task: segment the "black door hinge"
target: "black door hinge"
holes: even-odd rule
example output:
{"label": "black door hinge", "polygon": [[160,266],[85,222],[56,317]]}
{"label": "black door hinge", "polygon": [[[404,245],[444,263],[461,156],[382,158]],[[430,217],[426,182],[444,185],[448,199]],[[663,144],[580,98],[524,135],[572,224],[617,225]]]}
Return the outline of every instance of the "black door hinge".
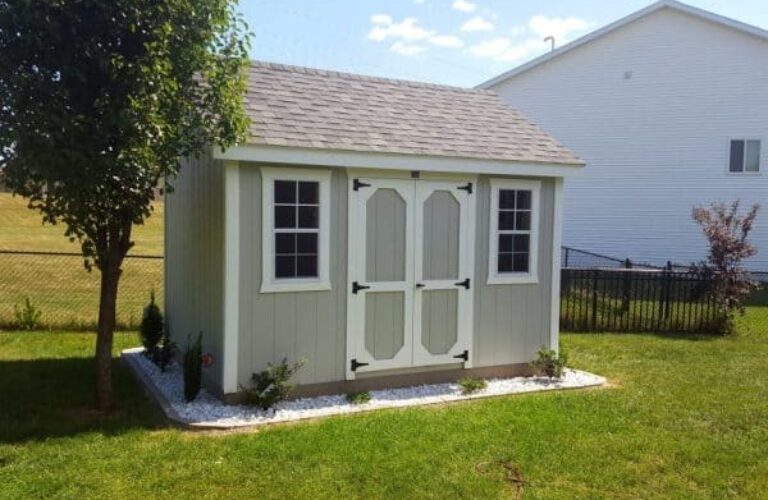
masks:
{"label": "black door hinge", "polygon": [[468,350],[465,350],[463,353],[455,356],[452,356],[457,359],[461,359],[465,361],[465,362],[468,361],[469,355]]}
{"label": "black door hinge", "polygon": [[352,358],[350,367],[352,372],[356,372],[358,368],[363,366],[367,366],[370,364],[368,363],[363,363],[359,362],[355,359],[353,359]]}
{"label": "black door hinge", "polygon": [[372,186],[368,183],[361,182],[359,179],[355,178],[353,181],[353,189],[354,191],[358,191],[361,187],[368,187]]}
{"label": "black door hinge", "polygon": [[356,281],[355,280],[352,284],[352,294],[356,294],[361,290],[369,289],[371,287],[369,286],[361,285]]}
{"label": "black door hinge", "polygon": [[455,286],[461,286],[468,290],[470,289],[470,279],[468,278],[467,277],[464,281],[455,283]]}
{"label": "black door hinge", "polygon": [[460,186],[456,189],[465,190],[468,194],[472,194],[473,192],[473,184],[470,182],[464,186]]}

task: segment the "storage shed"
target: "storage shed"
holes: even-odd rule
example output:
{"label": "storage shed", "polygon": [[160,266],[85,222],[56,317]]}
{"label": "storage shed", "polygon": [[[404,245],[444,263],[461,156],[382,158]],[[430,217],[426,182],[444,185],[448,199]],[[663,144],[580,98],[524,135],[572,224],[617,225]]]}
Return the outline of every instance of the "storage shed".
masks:
{"label": "storage shed", "polygon": [[560,227],[563,178],[580,170],[584,163],[488,90],[458,88],[255,62],[251,66],[245,106],[251,120],[250,137],[246,144],[185,161],[172,193],[166,194],[166,317],[171,336],[183,348],[189,335],[202,331],[204,347],[215,360],[204,376],[207,387],[229,400],[249,384],[252,375],[283,359],[307,361],[295,378],[302,395],[451,380],[463,376],[504,376],[524,373],[539,347],[558,345]]}

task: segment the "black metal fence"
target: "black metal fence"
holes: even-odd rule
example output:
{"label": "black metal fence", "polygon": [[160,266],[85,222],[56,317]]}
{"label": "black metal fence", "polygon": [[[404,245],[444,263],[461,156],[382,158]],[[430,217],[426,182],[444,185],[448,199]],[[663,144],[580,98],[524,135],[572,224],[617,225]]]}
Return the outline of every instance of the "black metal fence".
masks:
{"label": "black metal fence", "polygon": [[[91,273],[85,270],[82,256],[76,253],[10,251],[0,250],[0,329],[19,329],[26,320],[36,318],[36,327],[43,329],[92,330],[97,325],[100,275],[95,268]],[[159,256],[135,256],[126,257],[119,286],[117,309],[118,328],[125,329],[135,328],[140,323],[143,308],[149,300],[150,293],[154,290],[158,303],[163,304],[163,258]],[[29,311],[27,303],[32,307]]]}

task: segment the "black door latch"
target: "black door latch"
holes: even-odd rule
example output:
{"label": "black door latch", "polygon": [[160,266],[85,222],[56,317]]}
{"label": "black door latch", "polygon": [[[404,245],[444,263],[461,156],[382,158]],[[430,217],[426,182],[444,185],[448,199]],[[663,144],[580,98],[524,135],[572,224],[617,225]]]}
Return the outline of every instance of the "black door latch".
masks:
{"label": "black door latch", "polygon": [[361,182],[359,179],[355,178],[353,182],[353,189],[354,191],[358,191],[361,187],[370,187],[370,184],[368,183]]}
{"label": "black door latch", "polygon": [[468,355],[468,350],[465,350],[463,353],[455,356],[452,356],[457,359],[461,359],[465,361],[465,362],[468,361],[469,353]]}
{"label": "black door latch", "polygon": [[469,194],[472,194],[473,190],[473,185],[471,182],[463,186],[458,187],[457,189],[464,190]]}
{"label": "black door latch", "polygon": [[360,290],[370,289],[370,286],[361,285],[356,281],[355,280],[352,284],[352,292],[353,294],[357,294]]}
{"label": "black door latch", "polygon": [[355,359],[351,359],[351,371],[355,372],[358,368],[363,366],[367,366],[370,364],[368,363],[363,363],[359,362]]}
{"label": "black door latch", "polygon": [[470,289],[470,280],[471,279],[467,278],[465,280],[461,282],[455,283],[455,286],[461,286],[468,290]]}

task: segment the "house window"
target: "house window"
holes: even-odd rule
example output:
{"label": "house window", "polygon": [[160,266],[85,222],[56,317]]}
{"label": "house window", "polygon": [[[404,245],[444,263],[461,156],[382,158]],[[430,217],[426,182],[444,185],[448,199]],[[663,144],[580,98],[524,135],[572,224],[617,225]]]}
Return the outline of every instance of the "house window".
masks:
{"label": "house window", "polygon": [[262,168],[263,220],[262,243],[263,259],[262,292],[322,290],[331,289],[328,274],[329,260],[330,222],[330,172],[326,171],[268,168]]}
{"label": "house window", "polygon": [[488,284],[517,284],[537,282],[538,215],[539,207],[540,181],[491,179],[490,239],[489,274]]}
{"label": "house window", "polygon": [[761,141],[752,139],[735,139],[730,141],[729,170],[732,173],[758,173],[760,169]]}

